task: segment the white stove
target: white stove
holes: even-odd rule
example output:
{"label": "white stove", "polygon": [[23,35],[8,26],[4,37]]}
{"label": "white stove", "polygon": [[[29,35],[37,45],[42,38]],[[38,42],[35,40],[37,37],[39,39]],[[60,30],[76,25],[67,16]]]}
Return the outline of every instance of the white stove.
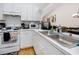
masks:
{"label": "white stove", "polygon": [[[14,29],[13,31],[9,31],[11,35],[11,39],[10,40],[5,42],[3,38],[3,32],[0,32],[0,54],[3,54],[12,52],[19,51],[20,47],[19,44],[20,46],[19,41],[20,43],[19,36],[19,30],[15,31]],[[13,42],[13,40],[14,40],[14,41]]]}

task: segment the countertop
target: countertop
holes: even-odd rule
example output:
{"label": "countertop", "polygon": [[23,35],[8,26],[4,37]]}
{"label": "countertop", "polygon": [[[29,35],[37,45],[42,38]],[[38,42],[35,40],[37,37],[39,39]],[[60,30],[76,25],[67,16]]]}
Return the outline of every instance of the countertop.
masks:
{"label": "countertop", "polygon": [[[49,31],[47,30],[35,29],[21,29],[21,31],[27,31],[25,30],[30,31],[31,30],[36,32],[45,38],[47,39],[45,40],[47,40],[54,46],[59,50],[64,53],[68,55],[79,55],[79,46],[71,48],[67,48],[61,45],[55,41],[51,39],[51,38],[46,36],[39,32],[40,31]],[[74,36],[78,38],[79,38],[79,35],[72,34],[72,36]],[[65,33],[63,34],[69,35],[69,33]]]}
{"label": "countertop", "polygon": [[69,33],[71,33],[79,35],[79,30],[68,30]]}
{"label": "countertop", "polygon": [[[79,55],[79,46],[78,46],[71,48],[67,48],[61,45],[55,41],[51,39],[51,38],[46,36],[39,32],[40,31],[47,31],[47,30],[35,29],[30,29],[33,30],[45,38],[58,49],[62,52],[63,52],[68,55]],[[79,38],[79,36],[74,34],[71,35],[78,38]],[[70,33],[65,33],[67,35]]]}

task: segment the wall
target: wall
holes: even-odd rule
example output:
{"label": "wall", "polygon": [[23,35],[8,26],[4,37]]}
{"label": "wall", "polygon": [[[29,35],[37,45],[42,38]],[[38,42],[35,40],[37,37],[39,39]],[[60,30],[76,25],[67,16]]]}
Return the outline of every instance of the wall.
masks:
{"label": "wall", "polygon": [[50,14],[48,14],[48,17],[52,16],[50,15],[55,15],[56,13],[56,21],[55,25],[59,25],[73,27],[79,27],[79,18],[72,18],[72,14],[77,12],[77,8],[79,8],[79,4],[75,3],[65,3],[63,4],[50,12]]}
{"label": "wall", "polygon": [[49,5],[45,7],[42,11],[42,15],[40,16],[47,16],[50,12],[51,14],[52,10],[57,8],[62,5],[60,4],[62,3],[50,3]]}

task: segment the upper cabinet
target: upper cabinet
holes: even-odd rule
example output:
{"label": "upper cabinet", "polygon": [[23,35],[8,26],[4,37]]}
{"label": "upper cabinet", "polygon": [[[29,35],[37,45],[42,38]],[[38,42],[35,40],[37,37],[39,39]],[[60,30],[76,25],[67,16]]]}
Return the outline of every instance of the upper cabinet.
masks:
{"label": "upper cabinet", "polygon": [[3,7],[3,14],[7,14],[16,15],[21,15],[21,10],[19,9],[21,9],[18,5],[18,4],[5,3]]}
{"label": "upper cabinet", "polygon": [[[30,4],[19,3],[21,4],[15,3],[4,3],[3,6],[2,10],[0,10],[0,20],[2,18],[3,14],[16,15],[21,15],[21,20],[24,21],[40,21],[40,12],[39,8],[34,5],[29,3]],[[0,9],[1,9],[1,8],[0,7]]]}
{"label": "upper cabinet", "polygon": [[32,11],[32,17],[34,21],[40,21],[40,17],[41,13],[39,9],[37,7],[35,10],[35,7]]}
{"label": "upper cabinet", "polygon": [[21,20],[24,21],[28,20],[28,8],[26,7],[22,7],[21,12]]}
{"label": "upper cabinet", "polygon": [[4,20],[3,17],[4,14],[13,15],[21,15],[21,13],[20,9],[21,9],[18,5],[18,4],[7,3],[4,3],[0,4],[0,20]]}
{"label": "upper cabinet", "polygon": [[19,9],[21,9],[19,5],[20,4],[9,3],[5,3],[3,9],[3,11],[14,12],[21,12],[21,10]]}
{"label": "upper cabinet", "polygon": [[3,20],[2,12],[3,8],[3,4],[0,4],[0,20]]}
{"label": "upper cabinet", "polygon": [[22,8],[23,10],[22,11],[22,15],[21,20],[28,21],[40,21],[40,12],[38,8],[32,5],[29,5],[24,8]]}
{"label": "upper cabinet", "polygon": [[1,9],[0,12],[0,20],[3,20],[2,11]]}

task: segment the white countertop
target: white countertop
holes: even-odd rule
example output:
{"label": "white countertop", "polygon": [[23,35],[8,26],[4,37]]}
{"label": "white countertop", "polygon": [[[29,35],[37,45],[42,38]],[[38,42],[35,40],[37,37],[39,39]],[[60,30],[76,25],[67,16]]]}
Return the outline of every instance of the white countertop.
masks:
{"label": "white countertop", "polygon": [[[61,45],[55,41],[51,39],[51,38],[46,36],[39,32],[40,31],[45,31],[47,30],[36,29],[32,29],[35,31],[39,34],[45,38],[52,44],[62,52],[65,52],[63,53],[70,55],[68,54],[73,55],[79,55],[79,46],[74,47],[72,48],[68,48]],[[73,36],[77,37],[78,38],[79,38],[78,35],[73,34]],[[68,36],[68,33],[64,33],[67,34]]]}

